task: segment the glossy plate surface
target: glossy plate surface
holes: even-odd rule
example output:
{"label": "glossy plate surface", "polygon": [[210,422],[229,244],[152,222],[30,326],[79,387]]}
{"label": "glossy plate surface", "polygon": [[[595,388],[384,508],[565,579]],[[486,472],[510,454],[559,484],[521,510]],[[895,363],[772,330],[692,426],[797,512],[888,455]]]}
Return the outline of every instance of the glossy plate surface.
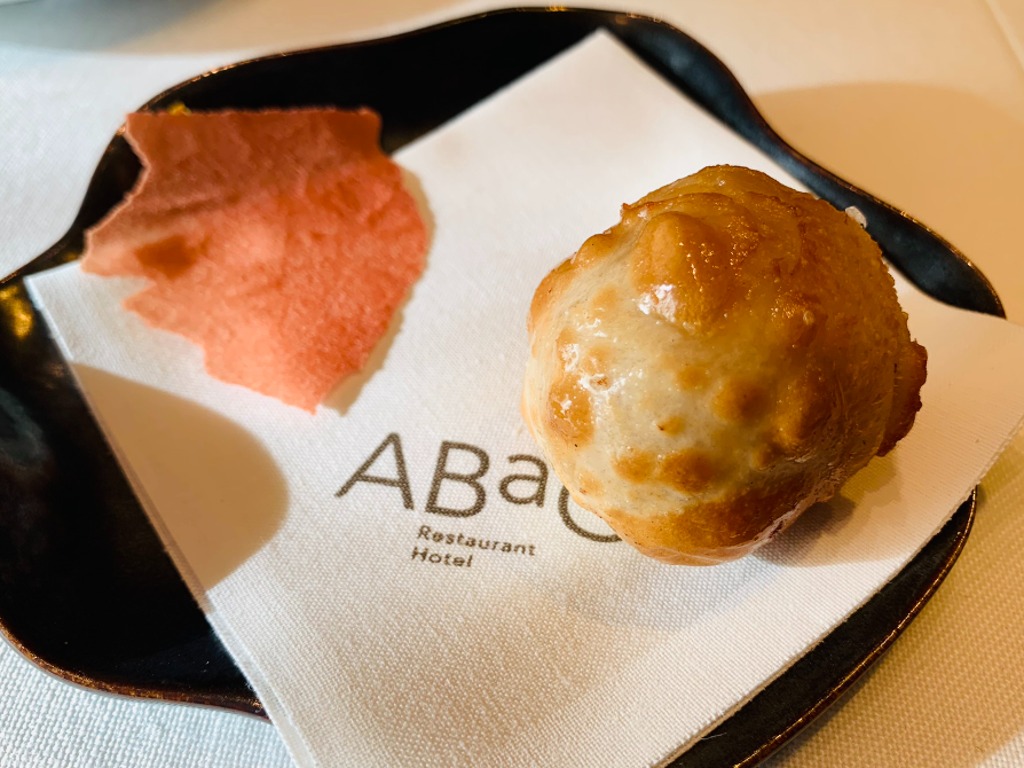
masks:
{"label": "glossy plate surface", "polygon": [[[23,277],[78,257],[85,230],[105,215],[133,185],[140,165],[120,134],[107,147],[72,228],[55,246],[0,284],[0,590],[0,632],[38,664],[73,682],[122,694],[206,704],[262,715],[262,706],[213,633],[171,563],[90,414],[43,323],[26,297]],[[209,73],[170,89],[142,107],[157,110],[179,101],[194,109],[287,107],[311,105],[370,106],[383,115],[383,147],[390,153],[446,121],[598,28],[607,29],[685,94],[770,156],[808,187],[840,208],[859,206],[890,262],[920,288],[946,303],[1002,316],[1001,304],[987,281],[961,254],[909,217],[843,182],[790,148],[769,128],[728,70],[700,44],[663,22],[627,14],[586,10],[515,9],[485,14],[381,40],[266,57]],[[705,739],[678,758],[677,766],[747,765],[761,760],[832,702],[891,644],[940,584],[966,541],[974,514],[973,496],[904,571],[826,640]]]}

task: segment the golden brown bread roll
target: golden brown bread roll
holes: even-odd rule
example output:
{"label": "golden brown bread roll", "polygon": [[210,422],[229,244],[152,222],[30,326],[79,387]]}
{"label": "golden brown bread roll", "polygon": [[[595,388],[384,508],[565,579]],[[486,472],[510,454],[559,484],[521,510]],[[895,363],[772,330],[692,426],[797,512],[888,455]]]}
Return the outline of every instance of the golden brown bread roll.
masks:
{"label": "golden brown bread roll", "polygon": [[621,223],[587,240],[576,254],[551,272],[538,287],[528,315],[531,346],[523,396],[523,417],[575,502],[603,517],[620,536],[646,554],[671,563],[706,564],[738,558],[765,542],[815,502],[828,499],[874,456],[886,453],[909,431],[920,404],[919,391],[925,379],[926,353],[911,337],[878,246],[854,220],[819,199],[793,190],[754,170],[720,165],[668,185],[623,208]]}

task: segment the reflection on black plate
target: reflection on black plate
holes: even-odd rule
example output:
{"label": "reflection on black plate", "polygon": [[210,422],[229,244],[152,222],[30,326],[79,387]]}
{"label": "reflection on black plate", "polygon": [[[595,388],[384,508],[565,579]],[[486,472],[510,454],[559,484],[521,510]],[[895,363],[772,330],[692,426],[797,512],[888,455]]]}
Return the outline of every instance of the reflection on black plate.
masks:
{"label": "reflection on black plate", "polygon": [[[89,413],[48,333],[26,296],[23,277],[78,257],[85,231],[123,197],[139,173],[139,164],[120,134],[107,147],[72,229],[51,249],[0,285],[0,567],[0,630],[27,656],[62,677],[91,687],[138,696],[207,704],[263,715],[262,706],[213,633],[170,562]],[[765,152],[808,187],[841,208],[858,205],[890,261],[919,287],[947,303],[1001,316],[1000,302],[982,275],[946,243],[898,211],[862,193],[795,152],[771,131],[727,69],[696,41],[659,21],[627,14],[586,10],[528,9],[485,14],[378,41],[266,57],[201,76],[161,94],[144,107],[158,109],[180,100],[193,109],[283,107],[304,105],[371,106],[383,115],[383,145],[390,152],[424,134],[595,30],[606,28],[684,93]],[[830,703],[891,644],[941,582],[962,548],[973,518],[973,497],[899,576],[819,646],[705,739],[677,759],[680,766],[751,764],[767,755]]]}

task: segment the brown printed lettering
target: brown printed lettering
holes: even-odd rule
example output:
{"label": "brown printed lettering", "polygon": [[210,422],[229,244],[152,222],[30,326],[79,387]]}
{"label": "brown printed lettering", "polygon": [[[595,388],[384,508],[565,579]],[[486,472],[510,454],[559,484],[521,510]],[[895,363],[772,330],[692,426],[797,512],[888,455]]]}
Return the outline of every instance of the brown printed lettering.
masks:
{"label": "brown printed lettering", "polygon": [[[391,433],[385,439],[336,493],[336,497],[341,497],[348,493],[357,482],[364,482],[398,488],[402,495],[404,509],[414,509],[413,498],[402,449],[400,437],[397,433]],[[368,474],[368,471],[389,446],[393,450],[397,477],[388,477]]]}
{"label": "brown printed lettering", "polygon": [[[513,463],[526,461],[535,465],[537,469],[537,474],[510,474],[502,480],[499,486],[500,493],[504,499],[514,504],[523,505],[533,503],[542,508],[545,500],[548,472],[547,465],[540,459],[534,456],[522,454],[508,456],[509,463]],[[512,493],[511,485],[515,482],[533,483],[537,486],[531,496],[518,496]]]}
{"label": "brown printed lettering", "polygon": [[[444,441],[439,453],[425,512],[456,517],[468,517],[479,513],[483,508],[486,501],[486,491],[478,481],[489,469],[489,457],[482,449],[465,443]],[[441,506],[438,501],[441,492],[442,484],[445,480],[465,485],[473,491],[475,501],[470,507],[462,508]],[[451,471],[448,467],[448,458],[451,451],[462,451],[474,455],[478,463],[475,471],[464,473]]]}
{"label": "brown printed lettering", "polygon": [[616,534],[605,535],[597,534],[586,530],[579,526],[571,516],[569,510],[569,492],[562,486],[558,501],[558,509],[560,517],[568,529],[577,534],[592,541],[608,543],[620,541],[620,538]]}

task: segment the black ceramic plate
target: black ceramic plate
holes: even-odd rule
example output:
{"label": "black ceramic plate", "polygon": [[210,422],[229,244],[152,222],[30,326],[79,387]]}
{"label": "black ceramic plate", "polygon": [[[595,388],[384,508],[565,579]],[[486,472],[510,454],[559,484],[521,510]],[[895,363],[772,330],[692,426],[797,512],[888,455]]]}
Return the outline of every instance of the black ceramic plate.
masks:
{"label": "black ceramic plate", "polygon": [[[107,147],[72,228],[56,245],[0,285],[0,627],[17,649],[48,670],[83,685],[129,695],[207,704],[263,715],[262,706],[213,633],[168,558],[83,401],[43,323],[27,299],[23,277],[78,257],[85,229],[100,219],[132,187],[140,166],[120,134]],[[871,231],[894,266],[925,291],[950,304],[1001,315],[999,300],[981,273],[946,243],[902,213],[850,186],[791,149],[769,128],[728,70],[700,44],[665,23],[633,15],[603,11],[525,9],[489,13],[382,40],[267,57],[203,75],[161,94],[142,108],[159,109],[179,100],[194,109],[286,107],[304,105],[371,106],[383,115],[383,145],[390,152],[436,127],[598,28],[608,30],[684,93],[774,159],[809,188],[841,208],[856,204],[867,216]],[[762,759],[840,695],[894,640],[940,584],[965,543],[975,511],[972,497],[902,573],[807,656],[700,743],[677,759],[680,766],[751,764]]]}

